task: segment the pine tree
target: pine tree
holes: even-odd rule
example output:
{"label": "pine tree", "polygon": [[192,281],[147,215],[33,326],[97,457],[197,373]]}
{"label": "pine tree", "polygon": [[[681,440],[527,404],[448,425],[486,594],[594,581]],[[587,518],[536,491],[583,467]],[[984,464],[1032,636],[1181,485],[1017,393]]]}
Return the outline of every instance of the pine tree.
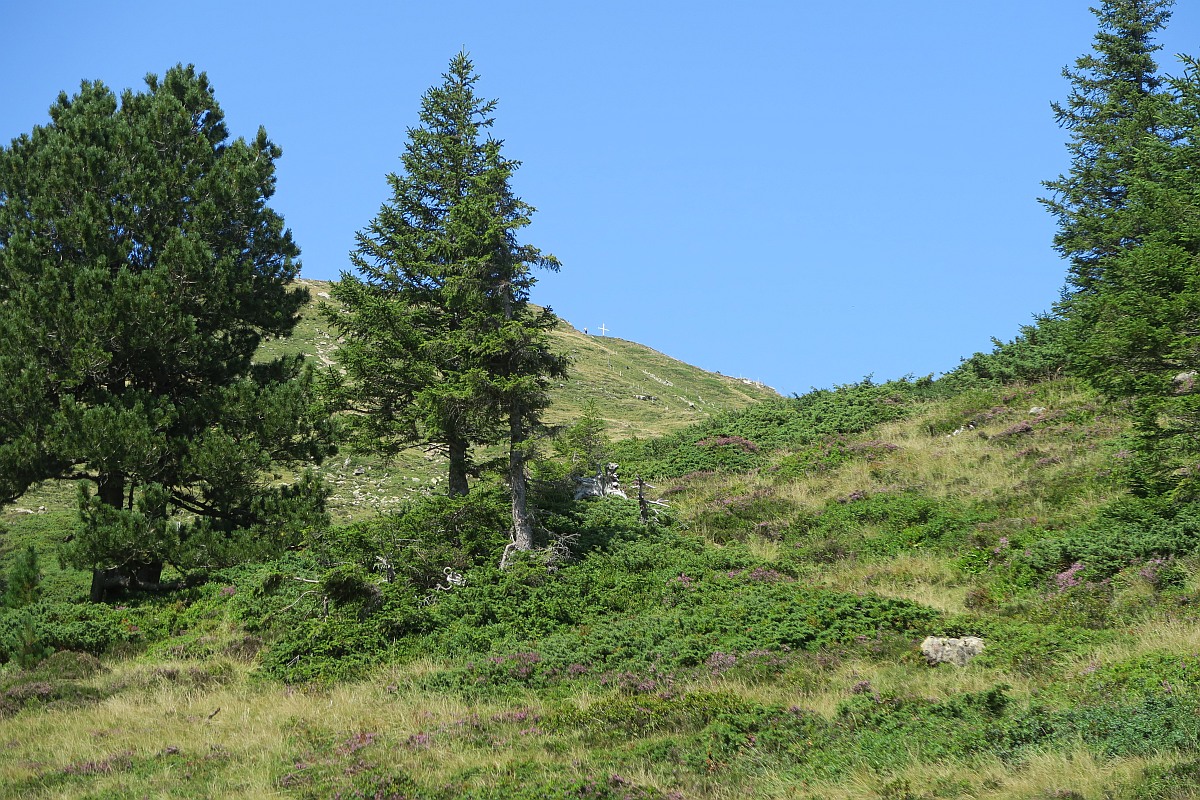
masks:
{"label": "pine tree", "polygon": [[558,270],[558,260],[516,240],[535,210],[511,193],[510,178],[520,164],[502,157],[500,141],[483,135],[492,125],[496,101],[484,101],[474,93],[478,77],[465,53],[453,58],[440,86],[429,89],[421,100],[420,127],[410,129],[402,160],[404,172],[388,176],[393,195],[359,237],[351,260],[358,274],[344,273],[332,294],[342,307],[327,309],[327,318],[345,339],[338,358],[342,372],[331,379],[335,395],[354,411],[359,440],[388,456],[413,445],[433,446],[448,455],[449,495],[467,494],[474,447],[508,441],[508,477],[513,499],[514,539],[517,550],[532,548],[532,524],[527,510],[525,472],[532,436],[538,431],[549,379],[564,374],[566,360],[550,351],[547,334],[557,321],[550,309],[534,309],[528,302],[534,266]]}
{"label": "pine tree", "polygon": [[80,480],[81,529],[67,555],[74,565],[94,569],[93,600],[115,585],[156,585],[165,561],[180,566],[212,564],[233,531],[282,531],[320,521],[323,492],[311,477],[286,487],[270,486],[265,471],[274,463],[297,465],[326,451],[324,424],[312,413],[311,376],[297,357],[256,364],[252,359],[263,338],[290,334],[307,291],[287,286],[298,273],[298,250],[280,217],[266,205],[275,190],[274,163],[281,153],[261,128],[252,140],[231,140],[206,75],[179,65],[147,80],[147,91],[116,94],[98,82],[85,82],[74,97],[61,94],[50,110],[51,121],[0,149],[0,501],[9,501],[42,479]]}

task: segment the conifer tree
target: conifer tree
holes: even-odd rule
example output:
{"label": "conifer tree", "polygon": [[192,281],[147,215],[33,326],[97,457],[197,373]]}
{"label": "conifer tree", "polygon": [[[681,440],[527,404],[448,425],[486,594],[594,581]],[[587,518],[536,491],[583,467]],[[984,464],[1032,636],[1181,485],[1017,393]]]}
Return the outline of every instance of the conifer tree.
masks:
{"label": "conifer tree", "polygon": [[1063,75],[1073,87],[1065,103],[1052,103],[1058,124],[1070,131],[1071,170],[1044,185],[1053,194],[1042,201],[1058,220],[1059,228],[1054,240],[1055,247],[1069,262],[1068,284],[1071,292],[1091,293],[1102,278],[1102,261],[1138,240],[1144,229],[1137,216],[1122,213],[1127,207],[1129,182],[1139,179],[1153,179],[1155,165],[1137,157],[1142,148],[1173,139],[1174,133],[1166,122],[1171,101],[1153,55],[1162,47],[1153,43],[1153,35],[1167,24],[1173,0],[1106,0],[1092,11],[1100,22],[1092,52],[1076,59],[1075,69],[1064,68]]}
{"label": "conifer tree", "polygon": [[1125,185],[1125,215],[1136,220],[1140,231],[1137,241],[1101,260],[1102,278],[1093,293],[1071,300],[1072,361],[1075,370],[1103,393],[1131,400],[1137,439],[1134,489],[1150,494],[1173,490],[1179,498],[1200,499],[1200,341],[1200,239],[1197,235],[1200,206],[1194,179],[1200,171],[1200,76],[1194,61],[1185,61],[1185,77],[1169,81],[1176,98],[1163,117],[1175,133],[1174,142],[1146,142],[1136,155],[1137,168]]}
{"label": "conifer tree", "polygon": [[484,101],[474,92],[478,77],[465,53],[453,58],[441,85],[429,89],[421,100],[420,126],[410,129],[402,160],[403,172],[387,176],[393,195],[358,238],[351,260],[358,274],[344,273],[332,294],[342,307],[327,309],[327,318],[345,339],[338,357],[341,373],[332,377],[333,392],[353,411],[360,442],[388,455],[414,445],[433,446],[448,455],[448,491],[452,496],[466,494],[476,446],[508,441],[508,478],[513,500],[514,538],[516,549],[532,548],[532,524],[527,510],[525,472],[531,437],[540,426],[540,412],[546,407],[548,379],[564,374],[565,359],[551,352],[546,334],[557,322],[550,309],[534,309],[528,302],[534,266],[558,270],[558,261],[516,238],[535,210],[512,193],[509,180],[519,164],[503,157],[499,141],[484,134],[492,125],[496,101]]}
{"label": "conifer tree", "polygon": [[1171,80],[1159,74],[1152,37],[1169,19],[1172,0],[1108,0],[1094,11],[1100,22],[1093,53],[1076,61],[1077,71],[1065,73],[1074,85],[1068,103],[1054,106],[1060,122],[1071,131],[1072,172],[1046,184],[1056,195],[1046,203],[1060,223],[1055,245],[1070,260],[1068,286],[1059,310],[1065,315],[1071,370],[1108,395],[1131,401],[1137,444],[1132,480],[1134,490],[1147,495],[1173,490],[1191,495],[1200,494],[1200,465],[1195,464],[1200,430],[1200,394],[1195,393],[1195,374],[1200,367],[1200,276],[1194,223],[1200,213],[1194,186],[1199,163],[1200,101],[1195,63],[1185,60],[1185,77]]}
{"label": "conifer tree", "polygon": [[270,486],[264,472],[274,463],[298,465],[325,452],[324,424],[312,414],[311,377],[297,357],[255,364],[253,357],[263,338],[290,334],[307,291],[288,286],[298,272],[298,250],[281,218],[265,204],[275,191],[274,163],[281,153],[261,128],[252,140],[231,140],[206,75],[178,65],[161,77],[147,76],[147,91],[117,95],[99,82],[85,82],[76,96],[61,94],[50,110],[51,121],[0,149],[0,502],[10,501],[41,480],[80,480],[81,528],[67,554],[73,564],[94,569],[92,599],[101,599],[112,585],[157,585],[164,561],[182,567],[215,563],[233,531],[281,531],[318,522],[323,517],[323,490],[309,477],[288,486]]}
{"label": "conifer tree", "polygon": [[0,604],[9,608],[21,608],[37,601],[40,595],[40,586],[41,576],[37,554],[31,544],[25,550],[18,553],[7,575],[6,585],[0,600]]}

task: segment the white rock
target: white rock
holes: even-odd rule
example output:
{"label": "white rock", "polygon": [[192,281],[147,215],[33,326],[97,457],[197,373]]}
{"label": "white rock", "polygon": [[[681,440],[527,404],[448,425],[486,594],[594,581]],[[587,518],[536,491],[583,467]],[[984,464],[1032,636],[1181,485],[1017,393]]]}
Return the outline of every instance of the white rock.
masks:
{"label": "white rock", "polygon": [[983,638],[971,636],[959,638],[929,636],[921,643],[921,651],[930,665],[936,665],[946,663],[953,664],[957,666],[964,666],[975,657],[983,652],[985,644]]}

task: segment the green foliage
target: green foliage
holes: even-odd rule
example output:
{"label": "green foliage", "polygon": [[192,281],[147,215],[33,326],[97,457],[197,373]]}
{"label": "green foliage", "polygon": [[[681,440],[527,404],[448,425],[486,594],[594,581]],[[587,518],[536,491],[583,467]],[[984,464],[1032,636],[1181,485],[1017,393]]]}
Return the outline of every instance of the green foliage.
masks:
{"label": "green foliage", "polygon": [[347,571],[337,570],[322,581],[338,594],[325,596],[336,601],[327,605],[315,600],[306,607],[304,613],[276,630],[274,641],[261,654],[263,675],[291,683],[344,681],[362,678],[369,668],[405,652],[397,649],[397,642],[428,629],[429,624],[413,589],[395,584],[373,584],[363,580],[361,573],[348,579]]}
{"label": "green foliage", "polygon": [[614,444],[614,459],[622,464],[626,474],[635,473],[651,478],[675,478],[699,471],[744,472],[763,465],[766,455],[782,448],[811,446],[832,436],[862,432],[877,424],[906,416],[918,400],[927,395],[930,385],[919,381],[900,380],[877,385],[867,379],[860,383],[838,387],[833,390],[815,390],[805,395],[785,400],[762,402],[740,412],[716,417],[675,434],[652,440],[631,440]]}
{"label": "green foliage", "polygon": [[369,604],[378,599],[380,592],[374,583],[370,581],[365,571],[357,565],[346,564],[335,568],[326,574],[320,582],[321,589],[328,598],[339,604],[348,604],[352,603]]}
{"label": "green foliage", "polygon": [[[449,494],[466,494],[473,448],[507,439],[520,469],[509,478],[522,483],[525,439],[539,427],[540,413],[548,404],[548,378],[563,376],[566,360],[550,351],[548,334],[558,320],[548,309],[535,310],[528,302],[533,266],[558,270],[558,260],[516,240],[518,231],[529,224],[533,208],[513,195],[508,182],[519,164],[500,155],[501,142],[483,135],[493,125],[496,102],[483,100],[474,91],[479,79],[470,60],[462,52],[453,59],[441,85],[430,88],[422,98],[419,127],[410,128],[402,159],[404,173],[387,176],[393,195],[358,237],[352,260],[357,276],[346,272],[330,292],[342,307],[326,309],[327,320],[345,339],[337,355],[341,370],[329,372],[329,390],[337,405],[360,412],[351,419],[360,446],[389,456],[416,444],[434,445],[449,455]],[[513,486],[515,508],[524,506],[523,486]]]}
{"label": "green foliage", "polygon": [[1056,379],[1066,372],[1069,362],[1068,345],[1065,320],[1058,316],[1044,315],[1036,317],[1034,324],[1021,326],[1016,337],[1006,343],[993,338],[993,350],[987,353],[978,352],[962,361],[959,366],[939,379],[939,383],[959,390],[972,385],[1002,385],[1016,383],[1033,383]]}
{"label": "green foliage", "polygon": [[0,617],[0,663],[11,661],[22,667],[31,667],[53,652],[53,648],[46,644],[39,635],[36,617],[26,609],[16,613],[10,612]]}
{"label": "green foliage", "polygon": [[342,527],[320,531],[311,538],[313,552],[326,564],[349,561],[368,571],[375,571],[418,588],[429,589],[445,579],[445,569],[464,571],[496,562],[508,539],[508,500],[502,488],[493,484],[478,487],[467,497],[434,495],[419,498],[404,506],[398,513]]}
{"label": "green foliage", "polygon": [[1152,36],[1168,22],[1172,0],[1107,0],[1092,10],[1100,23],[1092,51],[1076,60],[1074,70],[1064,69],[1063,75],[1072,83],[1067,102],[1052,104],[1059,124],[1070,132],[1071,171],[1043,184],[1053,195],[1042,200],[1060,224],[1054,247],[1071,262],[1069,282],[1075,291],[1091,292],[1104,278],[1102,260],[1139,239],[1145,228],[1134,215],[1125,214],[1130,183],[1154,175],[1154,165],[1141,157],[1146,149],[1174,139],[1168,111],[1171,100],[1153,55],[1161,46],[1152,44]]}
{"label": "green foliage", "polygon": [[[743,568],[704,573],[697,568],[668,577],[612,576],[610,571],[564,571],[562,578],[515,578],[505,574],[505,582],[452,596],[438,605],[438,618],[454,617],[440,636],[449,652],[463,658],[472,649],[489,655],[448,676],[451,685],[474,690],[520,686],[546,686],[578,677],[623,685],[643,694],[661,690],[686,673],[720,673],[749,658],[784,665],[795,651],[852,646],[879,638],[910,636],[938,620],[938,613],[909,602],[799,587],[779,573]],[[479,595],[504,597],[503,604],[481,604]]]}
{"label": "green foliage", "polygon": [[9,608],[20,608],[36,602],[40,595],[40,587],[41,575],[36,551],[32,545],[28,545],[25,549],[19,552],[8,572],[3,595],[0,599],[0,604]]}
{"label": "green foliage", "polygon": [[556,457],[565,463],[568,476],[592,475],[608,461],[611,448],[611,443],[607,435],[607,426],[604,419],[600,417],[599,406],[594,398],[589,398],[584,404],[581,414],[577,420],[557,433],[553,440],[553,447]]}
{"label": "green foliage", "polygon": [[1105,508],[1094,521],[1060,535],[1046,537],[1031,545],[1028,563],[1042,575],[1060,573],[1077,563],[1084,565],[1074,580],[1081,581],[1106,579],[1131,566],[1160,570],[1164,559],[1189,555],[1200,547],[1200,508],[1195,504],[1178,505],[1156,500],[1127,499]]}
{"label": "green foliage", "polygon": [[1170,765],[1155,765],[1146,768],[1137,782],[1117,795],[1118,800],[1191,800],[1196,797],[1196,787],[1200,785],[1200,760],[1188,760]]}
{"label": "green foliage", "polygon": [[1067,104],[1055,106],[1059,122],[1071,131],[1072,170],[1046,186],[1055,193],[1046,203],[1060,223],[1055,247],[1070,260],[1070,292],[1062,301],[1072,370],[1108,396],[1132,400],[1137,455],[1130,482],[1143,496],[1172,492],[1184,501],[1200,496],[1195,470],[1200,414],[1195,378],[1200,292],[1196,268],[1198,251],[1192,223],[1197,211],[1193,177],[1200,160],[1200,73],[1195,62],[1184,57],[1184,76],[1167,81],[1158,72],[1151,38],[1169,19],[1171,0],[1110,0],[1094,10],[1100,21],[1094,52],[1077,60],[1077,71],[1066,73],[1074,86]]}
{"label": "green foliage", "polygon": [[44,599],[34,604],[17,610],[0,611],[0,664],[11,659],[20,662],[36,662],[58,649],[101,655],[118,645],[138,647],[148,639],[161,637],[165,632],[162,619],[157,617],[153,607],[117,607],[61,602]]}
{"label": "green foliage", "polygon": [[[784,540],[795,547],[793,558],[818,562],[855,553],[878,559],[892,557],[907,551],[926,549],[957,552],[977,525],[992,518],[994,511],[974,509],[957,501],[931,498],[915,492],[892,493],[882,492],[830,501],[818,512],[797,517],[785,533]],[[831,543],[838,548],[830,554]]]}
{"label": "green foliage", "polygon": [[960,631],[952,624],[947,627],[946,632],[957,635],[964,633],[983,636],[989,644],[977,659],[980,667],[1012,669],[1022,674],[1047,675],[1055,674],[1068,659],[1086,649],[1111,638],[1107,633],[1079,628],[1044,619],[1035,625],[1025,620],[1001,619],[990,620],[970,619]]}
{"label": "green foliage", "polygon": [[266,205],[274,190],[274,163],[281,153],[261,129],[252,141],[231,140],[206,75],[178,65],[161,77],[148,76],[146,92],[115,94],[100,83],[85,82],[73,98],[62,93],[50,110],[51,121],[0,150],[0,489],[0,500],[11,500],[41,480],[64,477],[89,479],[106,511],[87,512],[74,553],[79,564],[98,570],[94,600],[105,594],[104,570],[119,583],[156,583],[164,561],[194,565],[185,548],[172,547],[188,538],[178,515],[201,517],[197,527],[222,534],[276,523],[286,499],[320,512],[320,495],[268,487],[263,475],[273,464],[298,465],[325,453],[325,423],[312,406],[311,378],[299,357],[252,364],[261,340],[290,333],[307,292],[287,286],[298,273],[297,248],[279,216]]}

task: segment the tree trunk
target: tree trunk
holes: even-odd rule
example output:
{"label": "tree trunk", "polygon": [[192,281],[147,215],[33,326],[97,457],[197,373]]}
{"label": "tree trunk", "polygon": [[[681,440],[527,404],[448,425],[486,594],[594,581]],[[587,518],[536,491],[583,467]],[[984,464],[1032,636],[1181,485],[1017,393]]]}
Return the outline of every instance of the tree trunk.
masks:
{"label": "tree trunk", "polygon": [[[103,602],[107,597],[109,589],[128,588],[129,577],[122,568],[108,568],[104,569],[93,569],[93,574],[90,591],[90,601],[95,602]],[[117,509],[123,508],[125,497],[125,481],[122,472],[100,474],[97,483],[97,495],[104,504]]]}
{"label": "tree trunk", "polygon": [[449,476],[448,493],[450,497],[466,496],[469,490],[467,475],[468,462],[467,455],[467,445],[465,441],[452,437],[448,443],[449,451]]}
{"label": "tree trunk", "polygon": [[[156,589],[160,587],[163,562],[157,558],[144,561],[131,562],[120,566],[102,569],[94,569],[90,592],[91,602],[104,602],[111,590],[146,589]],[[117,509],[122,509],[126,503],[126,479],[123,473],[115,472],[102,474],[98,479],[97,494],[103,503]],[[133,499],[131,490],[128,500],[131,509]]]}
{"label": "tree trunk", "polygon": [[525,467],[526,458],[524,449],[523,410],[519,402],[514,401],[510,405],[510,434],[509,479],[512,503],[513,533],[514,550],[529,551],[533,549],[533,534],[532,521],[528,512]]}
{"label": "tree trunk", "polygon": [[103,503],[113,508],[120,509],[124,506],[125,498],[125,477],[123,473],[116,472],[101,474],[98,479],[97,494]]}

